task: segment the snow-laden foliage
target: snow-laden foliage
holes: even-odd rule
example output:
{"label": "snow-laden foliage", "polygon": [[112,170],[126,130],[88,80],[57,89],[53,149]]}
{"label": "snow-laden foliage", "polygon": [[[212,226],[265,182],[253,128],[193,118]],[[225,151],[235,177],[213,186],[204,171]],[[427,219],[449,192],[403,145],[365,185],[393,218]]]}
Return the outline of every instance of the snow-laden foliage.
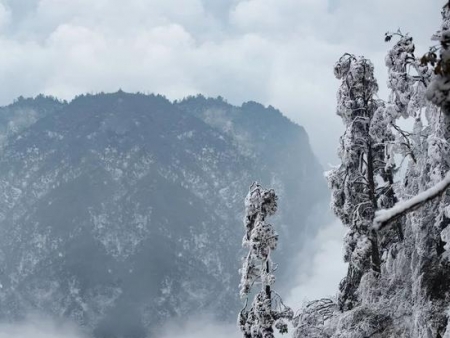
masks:
{"label": "snow-laden foliage", "polygon": [[[399,40],[388,53],[386,60],[389,76],[388,87],[392,90],[385,114],[396,135],[396,140],[392,148],[393,155],[403,159],[404,171],[397,175],[397,183],[393,188],[400,201],[392,208],[378,211],[374,226],[380,228],[378,236],[385,236],[395,226],[400,226],[405,238],[400,242],[383,246],[379,249],[385,252],[380,278],[374,283],[367,283],[364,292],[363,303],[371,309],[389,316],[385,321],[390,322],[383,331],[382,337],[393,337],[393,332],[400,337],[442,337],[448,320],[445,313],[449,303],[448,290],[449,281],[448,262],[443,254],[445,246],[441,234],[448,223],[444,211],[449,202],[445,192],[449,184],[444,177],[448,171],[449,125],[445,112],[427,100],[428,93],[439,75],[433,72],[433,64],[425,62],[414,55],[415,48],[411,37],[398,32],[387,36],[398,36]],[[397,121],[400,117],[413,119],[412,131],[406,132],[397,127]],[[448,7],[444,7],[444,18]],[[382,289],[386,292],[374,291]]]}
{"label": "snow-laden foliage", "polygon": [[392,208],[380,210],[375,213],[374,225],[372,226],[376,229],[379,229],[382,225],[398,217],[423,205],[425,202],[430,201],[437,197],[437,195],[444,193],[446,189],[450,186],[450,173],[447,173],[446,177],[442,181],[428,189],[409,199],[405,201],[402,201],[394,205]]}
{"label": "snow-laden foliage", "polygon": [[385,63],[388,70],[388,80],[387,85],[391,92],[387,107],[388,107],[386,116],[391,123],[400,117],[406,118],[410,117],[419,118],[420,110],[426,103],[423,94],[424,89],[430,81],[431,69],[420,61],[414,56],[415,48],[412,37],[407,34],[404,36],[400,30],[394,33],[386,33],[386,40],[390,41],[394,37],[400,38],[388,52],[385,59]]}
{"label": "snow-laden foliage", "polygon": [[374,75],[374,69],[372,63],[363,57],[356,57],[346,53],[339,60],[334,69],[335,76],[342,82],[338,92],[338,102],[337,113],[342,119],[345,127],[345,131],[340,140],[339,156],[342,164],[328,173],[327,177],[332,193],[332,209],[342,222],[349,230],[345,237],[344,244],[344,260],[349,263],[348,274],[340,284],[339,307],[343,310],[349,310],[358,305],[360,301],[357,292],[362,276],[371,269],[374,273],[380,273],[380,255],[378,245],[378,239],[371,227],[375,212],[379,206],[386,207],[392,206],[395,202],[395,197],[391,188],[393,167],[392,162],[387,155],[387,146],[395,140],[382,115],[384,104],[375,98],[378,88]]}
{"label": "snow-laden foliage", "polygon": [[338,310],[337,304],[331,299],[322,299],[309,302],[304,306],[294,318],[294,325],[296,329],[294,336],[296,338],[308,337],[309,338],[318,338],[331,337],[333,332],[331,325],[328,325],[330,320],[336,317],[336,314]]}
{"label": "snow-laden foliage", "polygon": [[[440,41],[440,47],[431,49],[423,58],[416,58],[413,38],[398,31],[386,34],[386,41],[395,40],[385,59],[388,72],[388,87],[391,93],[387,102],[372,99],[377,89],[370,61],[347,54],[335,66],[335,74],[342,82],[338,92],[338,115],[342,117],[346,130],[342,137],[339,153],[341,165],[328,173],[328,177],[333,196],[332,208],[349,230],[344,240],[344,259],[349,262],[348,274],[341,284],[337,311],[333,301],[328,301],[324,317],[321,301],[310,302],[295,318],[295,338],[308,337],[349,338],[369,337],[388,338],[392,337],[449,338],[450,334],[450,197],[449,189],[450,181],[450,96],[450,3],[443,8],[443,25],[433,39]],[[410,119],[412,128],[407,130],[400,129],[400,119]],[[379,253],[379,266],[374,265],[375,252]],[[372,176],[368,175],[372,167]]]}
{"label": "snow-laden foliage", "polygon": [[[243,262],[243,266],[240,270],[241,275],[240,292],[241,298],[245,299],[245,308],[239,313],[238,324],[245,338],[274,338],[274,327],[281,333],[287,333],[286,320],[291,320],[293,316],[292,310],[284,305],[279,295],[272,290],[275,279],[273,272],[277,269],[270,257],[271,252],[277,248],[278,235],[271,224],[266,222],[266,217],[273,215],[277,209],[277,196],[273,189],[265,190],[258,184],[254,182],[245,200],[245,217],[244,221],[246,232],[243,241],[243,247],[249,250]],[[248,298],[255,284],[259,284],[261,287],[254,297],[249,309],[247,309]]]}
{"label": "snow-laden foliage", "polygon": [[[432,40],[439,42],[440,46],[439,48],[433,47],[429,53],[424,56],[422,60],[425,63],[429,62],[434,66],[435,64],[435,70],[436,76],[428,88],[426,94],[428,99],[435,104],[440,107],[445,114],[450,114],[450,3],[443,7],[442,16],[443,20],[440,31],[433,35]],[[435,55],[439,51],[439,58]]]}

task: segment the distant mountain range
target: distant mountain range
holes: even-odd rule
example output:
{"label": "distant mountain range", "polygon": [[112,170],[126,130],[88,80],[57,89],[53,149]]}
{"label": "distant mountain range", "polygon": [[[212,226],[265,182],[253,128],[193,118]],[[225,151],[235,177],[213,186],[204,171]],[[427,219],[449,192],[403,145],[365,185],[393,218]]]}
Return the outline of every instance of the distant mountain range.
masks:
{"label": "distant mountain range", "polygon": [[274,108],[251,102],[236,107],[219,98],[214,99],[197,96],[174,103],[159,95],[130,94],[120,91],[113,94],[83,95],[68,103],[42,96],[31,99],[20,98],[0,111],[0,318],[12,320],[20,318],[30,311],[39,311],[52,316],[66,317],[76,321],[99,338],[142,337],[151,329],[167,320],[205,312],[223,319],[234,318],[238,304],[238,272],[243,232],[243,200],[252,181],[257,180],[265,187],[274,187],[279,196],[279,215],[272,221],[281,234],[278,258],[281,274],[287,274],[291,255],[315,232],[327,208],[328,194],[320,165],[312,153],[306,132]]}

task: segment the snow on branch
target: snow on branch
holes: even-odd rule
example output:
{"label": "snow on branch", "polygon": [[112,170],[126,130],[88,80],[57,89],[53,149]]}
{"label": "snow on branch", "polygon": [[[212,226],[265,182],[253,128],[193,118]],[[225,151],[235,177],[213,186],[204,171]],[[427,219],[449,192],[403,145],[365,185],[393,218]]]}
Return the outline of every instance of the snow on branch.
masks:
{"label": "snow on branch", "polygon": [[[277,210],[277,196],[273,189],[266,190],[255,182],[251,187],[245,201],[246,214],[244,220],[246,231],[243,241],[243,246],[249,250],[240,270],[241,275],[240,292],[241,297],[246,299],[244,308],[239,312],[238,323],[244,338],[274,338],[274,327],[281,333],[287,333],[288,326],[285,320],[292,320],[294,313],[290,308],[284,305],[280,296],[272,290],[275,279],[274,273],[276,266],[272,261],[270,255],[276,248],[278,240],[278,235],[272,225],[266,222],[266,217],[273,215]],[[260,284],[261,288],[255,295],[250,309],[247,310],[248,298],[252,292],[252,287],[256,284]]]}
{"label": "snow on branch", "polygon": [[382,210],[376,211],[375,216],[373,227],[374,229],[378,230],[385,226],[391,221],[400,217],[407,213],[416,209],[420,207],[427,202],[432,200],[437,197],[445,191],[450,185],[450,172],[448,172],[443,180],[438,183],[434,186],[420,193],[412,198],[408,200],[399,202],[391,208]]}

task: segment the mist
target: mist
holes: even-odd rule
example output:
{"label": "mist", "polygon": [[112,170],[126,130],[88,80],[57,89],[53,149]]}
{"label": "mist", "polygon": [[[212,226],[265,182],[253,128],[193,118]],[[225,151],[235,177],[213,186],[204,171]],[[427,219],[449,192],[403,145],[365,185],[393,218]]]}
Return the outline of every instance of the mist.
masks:
{"label": "mist", "polygon": [[[283,290],[282,294],[286,304],[296,311],[307,301],[326,297],[333,297],[336,293],[339,282],[345,275],[346,267],[342,260],[341,250],[344,231],[342,225],[335,221],[321,229],[313,240],[313,251],[307,252],[300,250],[293,264],[294,267],[302,267],[302,269],[293,269],[294,286],[289,290]],[[236,323],[221,323],[213,319],[211,314],[204,314],[169,322],[149,335],[149,337],[168,338],[242,338]],[[91,338],[83,334],[82,328],[78,327],[74,324],[69,322],[34,314],[29,316],[23,321],[16,323],[0,323],[0,338]]]}
{"label": "mist", "polygon": [[168,338],[207,338],[211,337],[220,338],[242,338],[236,324],[227,324],[215,322],[206,316],[203,317],[192,318],[180,323],[169,323],[160,330],[156,332],[155,337]]}
{"label": "mist", "polygon": [[[343,261],[341,253],[342,249],[342,240],[345,230],[337,220],[323,227],[313,239],[312,251],[299,250],[295,260],[292,265],[295,267],[302,267],[302,269],[293,269],[294,286],[289,290],[284,290],[281,292],[285,302],[289,306],[296,312],[307,302],[313,300],[323,298],[331,298],[335,296],[337,292],[340,280],[345,276],[347,266]],[[212,337],[221,338],[242,338],[236,324],[232,323],[228,324],[219,323],[206,316],[204,317],[194,317],[182,322],[173,322],[164,327],[156,337],[169,338],[208,338]]]}
{"label": "mist", "polygon": [[[293,269],[294,273],[292,277],[296,284],[289,290],[284,290],[282,293],[286,304],[292,308],[295,312],[301,308],[307,301],[323,298],[330,298],[335,296],[337,292],[340,280],[345,276],[347,266],[343,261],[341,253],[342,249],[342,240],[345,230],[338,221],[334,221],[321,229],[315,238],[311,239],[314,242],[312,246],[313,250],[308,252],[301,249],[292,265],[295,267],[302,267],[302,269]],[[242,337],[235,323],[227,324],[219,323],[206,316],[203,317],[193,317],[182,322],[173,322],[166,325],[155,337],[168,338],[240,338]]]}
{"label": "mist", "polygon": [[28,316],[22,321],[14,323],[0,323],[0,338],[64,338],[89,338],[83,334],[81,329],[74,324],[69,322],[66,320],[51,318],[36,313]]}
{"label": "mist", "polygon": [[302,266],[307,267],[306,270],[298,270],[293,278],[295,279],[295,286],[287,293],[286,302],[295,309],[298,309],[304,302],[316,299],[325,298],[331,298],[335,296],[338,290],[339,283],[345,275],[348,266],[343,262],[342,253],[342,240],[345,230],[339,222],[336,221],[320,229],[312,245],[315,250],[309,253],[300,253],[297,257],[297,262],[296,266]]}

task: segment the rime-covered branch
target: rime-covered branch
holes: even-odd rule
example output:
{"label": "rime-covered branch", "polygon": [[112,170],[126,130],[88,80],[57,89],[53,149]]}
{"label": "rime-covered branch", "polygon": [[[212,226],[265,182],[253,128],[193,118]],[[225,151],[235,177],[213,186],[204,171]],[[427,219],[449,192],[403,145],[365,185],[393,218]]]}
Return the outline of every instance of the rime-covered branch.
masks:
{"label": "rime-covered branch", "polygon": [[[450,47],[450,2],[443,7],[442,16],[443,21],[440,29],[437,33],[433,35],[432,39],[439,42],[440,48],[432,47],[429,53],[422,58],[423,63],[429,63],[434,67],[434,71],[436,75],[430,84],[427,89],[427,98],[436,105],[442,108],[442,110],[445,114],[450,115]],[[439,51],[439,58],[436,56]]]}
{"label": "rime-covered branch", "polygon": [[438,183],[434,186],[420,193],[412,198],[408,200],[399,202],[391,208],[382,210],[378,210],[375,214],[374,225],[373,224],[374,229],[380,229],[387,224],[392,221],[404,215],[409,212],[413,211],[420,207],[426,203],[441,195],[447,189],[450,187],[450,171],[442,181]]}
{"label": "rime-covered branch", "polygon": [[[309,303],[293,321],[296,328],[294,338],[426,337],[433,338],[450,338],[449,296],[450,274],[450,189],[450,147],[450,1],[442,10],[443,23],[433,39],[439,42],[422,60],[416,58],[413,38],[399,31],[386,34],[386,41],[395,40],[385,59],[388,70],[388,86],[390,93],[387,103],[373,99],[377,89],[370,61],[346,53],[336,64],[335,76],[342,81],[338,93],[338,115],[342,118],[346,130],[340,141],[340,165],[327,174],[332,194],[332,208],[348,231],[344,240],[344,259],[348,264],[347,274],[338,287],[340,291],[336,304],[331,301],[317,301]],[[397,126],[400,118],[411,119],[412,130],[404,131]]]}

